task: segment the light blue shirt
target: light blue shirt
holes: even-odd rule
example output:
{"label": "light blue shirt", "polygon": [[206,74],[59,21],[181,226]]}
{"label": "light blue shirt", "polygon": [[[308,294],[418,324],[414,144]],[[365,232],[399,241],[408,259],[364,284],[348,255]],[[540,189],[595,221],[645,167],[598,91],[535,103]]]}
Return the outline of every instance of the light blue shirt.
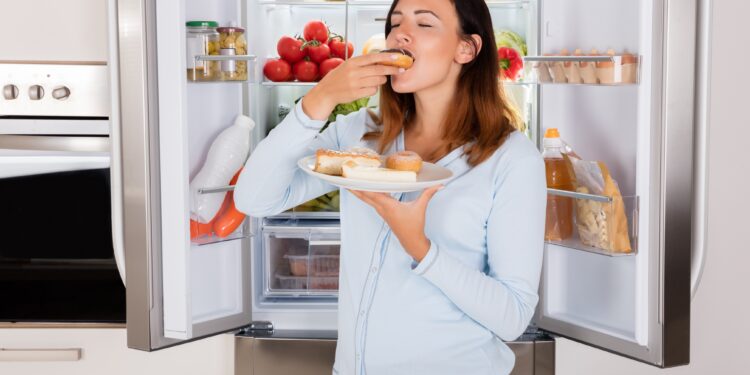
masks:
{"label": "light blue shirt", "polygon": [[[417,265],[376,211],[346,190],[341,191],[341,262],[338,310],[338,340],[333,374],[404,375],[506,374],[512,370],[516,357],[503,341],[513,340],[523,333],[535,311],[542,262],[546,199],[544,164],[539,152],[523,134],[515,131],[489,159],[472,168],[459,147],[436,163],[453,171],[455,177],[432,198],[427,208],[425,232],[431,243],[428,255]],[[345,150],[353,146],[376,148],[375,144],[361,140],[363,134],[377,128],[365,110],[339,117],[323,132],[318,134],[325,121],[310,120],[299,104],[256,148],[239,179],[234,195],[237,209],[256,217],[273,215],[338,188],[298,170],[297,161],[320,148]],[[402,133],[386,154],[405,149]],[[417,192],[392,195],[402,201],[414,200]]]}

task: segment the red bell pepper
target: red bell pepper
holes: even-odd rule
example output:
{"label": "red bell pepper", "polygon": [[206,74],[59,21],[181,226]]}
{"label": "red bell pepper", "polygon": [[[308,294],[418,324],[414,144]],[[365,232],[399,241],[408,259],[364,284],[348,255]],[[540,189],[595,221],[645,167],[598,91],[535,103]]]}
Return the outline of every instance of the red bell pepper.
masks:
{"label": "red bell pepper", "polygon": [[498,50],[498,58],[500,67],[500,71],[499,73],[502,78],[514,81],[523,67],[523,61],[519,53],[515,49],[507,47],[500,47]]}

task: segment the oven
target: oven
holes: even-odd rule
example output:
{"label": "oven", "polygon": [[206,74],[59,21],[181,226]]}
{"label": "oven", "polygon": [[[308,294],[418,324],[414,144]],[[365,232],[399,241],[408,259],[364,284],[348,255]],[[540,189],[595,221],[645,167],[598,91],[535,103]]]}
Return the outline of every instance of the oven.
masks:
{"label": "oven", "polygon": [[103,62],[0,61],[0,295],[4,296],[0,308],[0,326],[18,326],[42,324],[120,324],[125,322],[125,286],[115,257],[117,240],[113,234],[113,187],[110,160],[109,120],[111,104],[109,95],[110,79],[108,66]]}

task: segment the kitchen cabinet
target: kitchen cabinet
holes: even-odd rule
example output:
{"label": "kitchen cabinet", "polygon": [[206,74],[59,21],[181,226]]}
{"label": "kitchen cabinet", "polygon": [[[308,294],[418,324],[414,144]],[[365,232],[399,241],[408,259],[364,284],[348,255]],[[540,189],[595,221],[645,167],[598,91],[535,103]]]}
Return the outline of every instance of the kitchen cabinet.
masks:
{"label": "kitchen cabinet", "polygon": [[[219,335],[208,339],[186,344],[174,349],[149,353],[128,349],[126,343],[126,329],[122,328],[14,328],[0,329],[0,350],[10,349],[16,353],[0,355],[0,375],[42,375],[46,374],[65,375],[130,375],[134,374],[145,375],[178,374],[183,375],[229,375],[233,373],[233,347],[234,343],[232,335]],[[80,360],[49,361],[49,357],[65,355],[70,357],[71,350],[80,349]],[[10,360],[24,355],[29,360],[23,361]]]}

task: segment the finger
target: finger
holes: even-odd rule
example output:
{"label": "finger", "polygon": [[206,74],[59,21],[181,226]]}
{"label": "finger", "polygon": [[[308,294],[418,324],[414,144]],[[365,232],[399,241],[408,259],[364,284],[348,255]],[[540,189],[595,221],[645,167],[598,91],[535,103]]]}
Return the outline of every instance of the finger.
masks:
{"label": "finger", "polygon": [[360,67],[360,74],[362,74],[362,77],[378,76],[395,75],[405,71],[403,68],[396,67],[392,66],[382,65],[369,65],[371,66]]}
{"label": "finger", "polygon": [[356,57],[349,60],[354,64],[358,66],[365,66],[370,65],[377,64],[381,62],[394,61],[398,59],[400,54],[396,53],[374,53]]}
{"label": "finger", "polygon": [[388,194],[384,193],[380,193],[369,192],[365,193],[368,197],[370,199],[377,204],[382,207],[384,207],[397,201],[394,198]]}
{"label": "finger", "polygon": [[442,185],[438,185],[426,189],[424,190],[418,199],[418,201],[426,206],[427,204],[439,190],[441,190],[445,187]]}
{"label": "finger", "polygon": [[359,82],[359,84],[361,88],[365,88],[378,87],[384,84],[388,81],[386,77],[384,76],[372,76],[374,77],[369,77],[361,79]]}
{"label": "finger", "polygon": [[360,89],[355,91],[354,94],[357,98],[361,98],[374,96],[378,92],[379,88],[379,86],[375,86],[373,87],[369,87]]}

